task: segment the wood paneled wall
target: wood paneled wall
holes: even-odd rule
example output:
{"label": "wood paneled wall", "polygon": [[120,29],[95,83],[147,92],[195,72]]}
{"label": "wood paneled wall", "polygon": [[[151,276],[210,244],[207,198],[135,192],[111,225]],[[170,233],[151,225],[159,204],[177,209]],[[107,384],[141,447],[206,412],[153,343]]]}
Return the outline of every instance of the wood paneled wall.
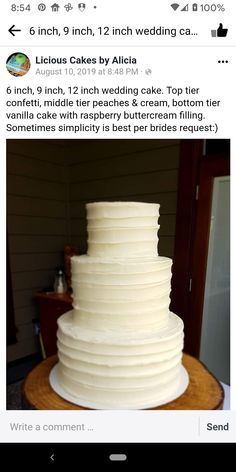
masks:
{"label": "wood paneled wall", "polygon": [[9,140],[7,165],[8,169],[8,228],[10,259],[12,275],[15,314],[18,331],[18,343],[8,348],[8,361],[13,360],[35,352],[37,346],[33,328],[32,320],[36,315],[36,307],[33,295],[36,290],[52,285],[55,267],[61,264],[64,244],[72,244],[78,246],[80,253],[85,253],[87,248],[85,204],[90,201],[105,200],[128,200],[161,203],[160,209],[159,254],[172,257],[174,248],[177,189],[177,183],[179,160],[179,140],[76,140],[72,141],[60,140]]}
{"label": "wood paneled wall", "polygon": [[61,145],[60,141],[34,140],[9,140],[7,152],[7,220],[11,273],[12,271],[13,298],[15,314],[15,319],[18,331],[17,335],[18,343],[8,347],[8,361],[27,356],[37,350],[37,343],[32,321],[37,315],[36,305],[33,296],[34,292],[45,287],[52,285],[54,279],[55,267],[62,264],[63,247],[68,242],[68,177],[64,159],[64,150]]}

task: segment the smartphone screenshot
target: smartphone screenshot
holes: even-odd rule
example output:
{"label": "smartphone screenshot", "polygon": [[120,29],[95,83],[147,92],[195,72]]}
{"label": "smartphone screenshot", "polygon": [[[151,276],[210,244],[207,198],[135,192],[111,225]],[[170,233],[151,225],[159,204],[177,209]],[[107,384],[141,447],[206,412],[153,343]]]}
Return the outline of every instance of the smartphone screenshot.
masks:
{"label": "smartphone screenshot", "polygon": [[1,6],[1,98],[0,119],[1,177],[2,303],[0,327],[0,448],[12,464],[32,464],[32,456],[41,466],[68,464],[68,457],[102,465],[120,462],[129,465],[168,456],[170,462],[181,460],[187,449],[201,466],[200,450],[208,447],[220,462],[224,453],[236,445],[236,389],[234,293],[230,296],[231,280],[234,276],[234,216],[234,189],[231,185],[235,156],[235,25],[236,9],[234,1],[181,3],[149,1],[68,0],[9,0]]}

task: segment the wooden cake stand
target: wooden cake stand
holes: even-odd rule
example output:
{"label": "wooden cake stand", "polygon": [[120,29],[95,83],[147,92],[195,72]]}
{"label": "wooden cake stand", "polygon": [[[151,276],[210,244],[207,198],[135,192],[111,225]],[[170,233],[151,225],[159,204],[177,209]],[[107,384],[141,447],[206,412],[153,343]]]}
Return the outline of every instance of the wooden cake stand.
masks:
{"label": "wooden cake stand", "polygon": [[[163,405],[150,409],[159,410],[219,410],[223,408],[224,393],[223,388],[217,380],[200,361],[184,353],[183,358],[183,364],[189,375],[190,381],[187,390],[179,397],[175,400]],[[23,395],[23,409],[50,410],[86,410],[87,408],[81,407],[65,400],[55,393],[49,383],[49,375],[52,368],[57,362],[57,356],[51,356],[42,362],[29,373],[23,385],[22,395]]]}

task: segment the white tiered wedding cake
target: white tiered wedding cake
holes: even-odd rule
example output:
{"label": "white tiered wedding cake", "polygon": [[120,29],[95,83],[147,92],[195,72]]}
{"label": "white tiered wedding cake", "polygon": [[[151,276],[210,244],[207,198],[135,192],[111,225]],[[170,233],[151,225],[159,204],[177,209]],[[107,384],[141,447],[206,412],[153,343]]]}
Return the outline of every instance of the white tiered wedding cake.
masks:
{"label": "white tiered wedding cake", "polygon": [[[87,204],[88,234],[88,255],[72,257],[73,310],[63,315],[58,321],[58,348],[59,362],[56,368],[56,389],[62,396],[82,406],[99,409],[137,409],[150,408],[168,402],[182,394],[188,383],[188,376],[181,363],[183,344],[183,322],[178,316],[169,312],[171,271],[172,259],[157,256],[157,236],[159,212],[159,204],[127,202],[100,202]],[[52,385],[55,389],[55,376]]]}

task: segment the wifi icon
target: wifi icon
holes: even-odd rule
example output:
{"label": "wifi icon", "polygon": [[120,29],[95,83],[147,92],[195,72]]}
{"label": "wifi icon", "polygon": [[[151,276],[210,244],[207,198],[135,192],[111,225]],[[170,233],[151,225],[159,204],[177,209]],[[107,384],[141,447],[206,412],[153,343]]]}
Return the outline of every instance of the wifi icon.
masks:
{"label": "wifi icon", "polygon": [[171,4],[171,6],[175,12],[179,7],[180,5],[176,3],[172,3],[174,4]]}

